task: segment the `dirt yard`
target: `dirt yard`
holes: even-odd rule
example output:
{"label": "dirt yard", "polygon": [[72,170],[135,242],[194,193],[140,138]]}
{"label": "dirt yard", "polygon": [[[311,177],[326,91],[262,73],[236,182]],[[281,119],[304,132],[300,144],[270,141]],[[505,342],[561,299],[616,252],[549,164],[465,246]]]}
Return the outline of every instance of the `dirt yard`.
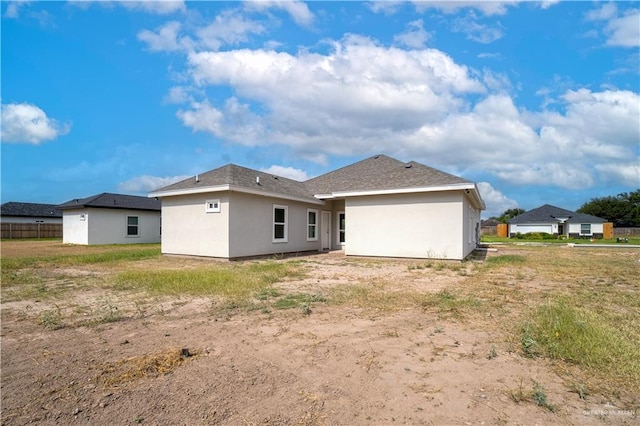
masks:
{"label": "dirt yard", "polygon": [[[484,258],[473,262],[424,264],[414,260],[346,259],[340,252],[281,260],[277,262],[296,262],[305,274],[273,284],[278,291],[328,295],[326,299],[288,309],[249,309],[225,305],[215,298],[180,295],[147,295],[110,287],[110,276],[127,269],[197,268],[218,263],[210,260],[161,257],[109,265],[47,266],[32,269],[24,283],[52,292],[17,293],[16,286],[3,288],[1,335],[2,425],[28,424],[273,425],[610,424],[638,424],[639,401],[631,392],[592,391],[585,400],[575,389],[575,380],[588,380],[572,367],[544,358],[526,358],[519,349],[514,326],[528,306],[567,281],[553,279],[532,267],[483,270]],[[486,300],[450,309],[440,304],[401,303],[387,307],[384,297],[402,295],[473,294],[474,286],[485,288],[490,285],[518,288],[519,294],[533,294],[530,298],[495,292],[493,297],[509,298],[498,311]],[[60,243],[42,242],[24,244],[2,242],[2,260],[28,255],[51,255],[60,251]],[[378,290],[374,295],[342,301],[331,291],[370,284]],[[488,256],[511,254],[539,256],[542,252],[504,246]],[[602,256],[594,251],[576,251],[562,247],[550,256]],[[640,260],[640,252],[627,250],[609,254]],[[64,253],[86,253],[87,247],[76,247]],[[549,405],[540,404],[540,392]]]}

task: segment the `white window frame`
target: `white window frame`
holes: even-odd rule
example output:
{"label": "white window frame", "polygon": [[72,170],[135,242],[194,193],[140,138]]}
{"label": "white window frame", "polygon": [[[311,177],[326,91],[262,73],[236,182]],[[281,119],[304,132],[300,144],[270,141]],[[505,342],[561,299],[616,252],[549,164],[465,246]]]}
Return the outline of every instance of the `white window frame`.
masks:
{"label": "white window frame", "polygon": [[[346,244],[346,212],[344,211],[337,211],[336,214],[336,240],[338,244],[338,245],[343,246]],[[340,217],[341,213],[345,215],[345,228],[341,230],[340,223]],[[340,241],[340,235],[341,231],[344,232],[344,241]]]}
{"label": "white window frame", "polygon": [[[126,218],[126,237],[129,238],[133,238],[140,237],[140,217],[135,215],[127,215]],[[131,226],[135,226],[136,228],[136,234],[129,234],[129,227]],[[136,218],[136,225],[130,225],[129,222],[129,218]]]}
{"label": "white window frame", "polygon": [[[590,223],[581,223],[580,226],[580,235],[592,235],[592,227]],[[588,233],[583,232],[583,227],[584,227],[587,226],[589,227],[588,232]]]}
{"label": "white window frame", "polygon": [[[274,204],[272,211],[272,243],[288,243],[288,206],[284,205],[278,205]],[[280,209],[284,210],[284,222],[276,222],[276,209]],[[276,238],[276,232],[275,230],[277,225],[284,226],[284,234],[283,238]]]}
{"label": "white window frame", "polygon": [[218,199],[214,199],[210,200],[206,200],[205,205],[205,212],[208,213],[218,213],[221,211],[221,207],[220,200]]}
{"label": "white window frame", "polygon": [[[319,211],[316,209],[307,209],[307,241],[318,241],[318,231],[319,227],[318,225],[319,215]],[[314,213],[315,217],[315,223],[310,223],[309,218],[310,213]],[[314,237],[309,237],[309,231],[314,228]]]}

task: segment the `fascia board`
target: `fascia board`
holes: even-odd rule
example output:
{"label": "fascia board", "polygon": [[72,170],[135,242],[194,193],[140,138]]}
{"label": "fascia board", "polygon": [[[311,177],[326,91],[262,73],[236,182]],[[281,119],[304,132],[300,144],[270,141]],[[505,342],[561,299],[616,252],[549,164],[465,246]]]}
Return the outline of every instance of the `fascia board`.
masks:
{"label": "fascia board", "polygon": [[320,200],[314,200],[309,198],[299,197],[272,192],[257,190],[240,186],[232,185],[228,185],[207,186],[209,187],[194,188],[153,192],[149,193],[148,197],[158,197],[158,198],[182,195],[189,195],[206,193],[230,191],[275,198],[290,200],[319,205],[325,205],[324,201]]}
{"label": "fascia board", "polygon": [[424,187],[402,188],[397,188],[381,190],[350,191],[339,191],[328,194],[320,194],[316,195],[317,198],[328,196],[327,198],[336,198],[360,196],[381,195],[399,194],[442,191],[457,190],[471,189],[475,190],[475,185],[471,183],[466,183],[462,184],[458,184]]}

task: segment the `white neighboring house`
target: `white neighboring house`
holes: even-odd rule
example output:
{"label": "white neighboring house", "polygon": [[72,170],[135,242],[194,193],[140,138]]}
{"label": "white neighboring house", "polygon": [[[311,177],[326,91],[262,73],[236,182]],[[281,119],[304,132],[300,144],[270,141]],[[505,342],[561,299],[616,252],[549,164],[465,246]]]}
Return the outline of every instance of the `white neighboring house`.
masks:
{"label": "white neighboring house", "polygon": [[160,215],[160,201],[146,197],[107,193],[104,193],[81,199],[74,199],[58,206],[62,210],[63,222],[63,243],[87,245],[114,244],[160,243],[161,224]]}
{"label": "white neighboring house", "polygon": [[572,238],[595,238],[599,239],[603,238],[604,232],[604,224],[606,220],[592,215],[575,212],[546,204],[517,216],[508,221],[509,231],[509,236],[513,237],[517,234],[525,234],[533,232],[545,233],[557,236],[563,235]]}
{"label": "white neighboring house", "polygon": [[346,255],[421,258],[463,259],[475,249],[480,237],[480,213],[485,207],[475,183],[415,162],[405,163],[383,155],[378,155],[304,182],[300,182],[231,164],[207,172],[154,191],[149,196],[162,200],[162,253],[216,257],[228,259],[273,254],[343,249]]}
{"label": "white neighboring house", "polygon": [[37,203],[11,202],[6,202],[0,206],[0,223],[35,223],[62,224],[62,212],[57,205]]}

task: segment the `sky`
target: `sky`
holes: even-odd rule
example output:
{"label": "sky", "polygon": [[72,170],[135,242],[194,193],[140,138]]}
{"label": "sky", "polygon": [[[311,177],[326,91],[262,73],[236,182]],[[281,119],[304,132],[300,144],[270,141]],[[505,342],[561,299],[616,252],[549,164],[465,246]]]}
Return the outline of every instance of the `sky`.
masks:
{"label": "sky", "polygon": [[482,217],[498,216],[508,208],[532,209],[547,203],[573,211],[591,199],[640,189],[640,2],[580,2],[550,0],[546,1],[318,2],[284,1],[217,2],[149,1],[73,1],[69,2],[1,1],[1,200],[57,204],[105,192],[143,195],[176,181],[231,163],[303,181],[380,153],[405,161],[416,161],[476,182],[487,207]]}

